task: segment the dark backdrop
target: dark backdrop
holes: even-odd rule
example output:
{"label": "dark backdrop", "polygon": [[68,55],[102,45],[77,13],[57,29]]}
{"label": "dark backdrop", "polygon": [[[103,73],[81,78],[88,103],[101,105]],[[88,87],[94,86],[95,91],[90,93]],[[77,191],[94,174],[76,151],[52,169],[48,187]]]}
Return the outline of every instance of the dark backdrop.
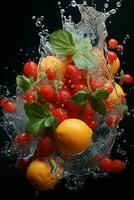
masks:
{"label": "dark backdrop", "polygon": [[[70,199],[80,197],[85,199],[86,193],[88,199],[99,194],[99,198],[110,198],[111,194],[115,198],[118,196],[127,195],[128,200],[133,192],[134,164],[133,154],[134,156],[134,149],[130,146],[134,144],[133,127],[134,119],[131,117],[124,119],[120,126],[125,127],[125,133],[127,141],[126,148],[130,163],[126,170],[118,176],[114,175],[107,178],[102,178],[95,180],[88,179],[82,191],[77,193],[73,193],[65,189],[64,184],[62,184],[52,191],[48,192],[43,192],[36,196],[35,195],[35,191],[31,185],[17,173],[16,169],[11,166],[9,161],[3,158],[0,159],[0,191],[4,196],[0,199],[4,199],[8,194],[12,198],[30,197],[30,199],[37,198],[45,199],[45,197],[53,198]],[[39,44],[38,30],[35,26],[34,22],[31,20],[31,16],[27,15],[15,16],[12,15],[5,17],[5,15],[1,17],[1,32],[0,43],[1,53],[0,76],[0,85],[4,84],[9,87],[11,94],[14,94],[15,90],[15,76],[22,71],[23,62],[32,57],[35,60],[39,60],[36,57]],[[132,0],[123,0],[123,4],[116,15],[112,16],[111,23],[107,22],[107,27],[109,35],[109,38],[113,37],[117,39],[122,43],[126,35],[129,34],[130,38],[125,46],[125,51],[122,60],[124,71],[134,74],[134,62],[133,58],[134,50],[134,30],[133,26],[134,22],[134,18],[133,14],[134,10],[134,4]],[[23,9],[24,13],[28,11],[34,15],[38,12],[37,16],[45,15],[47,25],[50,31],[51,32],[61,27],[60,13],[59,13],[56,0],[44,0],[44,2],[39,0],[31,4]],[[134,90],[130,90],[127,86],[125,90],[128,94],[127,99],[129,107],[132,108],[134,100]],[[103,8],[105,0],[96,0],[98,9]],[[111,8],[115,7],[115,1],[111,0]],[[66,4],[66,0],[61,1]],[[37,52],[31,54],[33,50]],[[2,144],[2,135],[1,137],[1,146]],[[21,53],[20,49],[24,49]]]}

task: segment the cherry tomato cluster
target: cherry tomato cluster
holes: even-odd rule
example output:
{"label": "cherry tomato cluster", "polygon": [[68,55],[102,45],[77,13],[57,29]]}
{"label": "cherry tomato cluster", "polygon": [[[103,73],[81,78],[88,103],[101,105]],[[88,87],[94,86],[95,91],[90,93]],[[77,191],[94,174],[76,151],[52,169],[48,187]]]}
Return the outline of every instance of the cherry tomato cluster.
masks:
{"label": "cherry tomato cluster", "polygon": [[124,170],[125,166],[125,165],[121,160],[117,159],[113,160],[107,157],[105,157],[101,159],[99,165],[100,168],[107,172],[111,172],[119,174],[120,172]]}
{"label": "cherry tomato cluster", "polygon": [[[45,157],[49,157],[55,150],[56,148],[53,137],[51,136],[45,135],[45,134],[38,140],[37,145],[36,151],[34,156],[35,156],[39,159],[44,159]],[[20,144],[21,145],[26,145],[30,143],[35,137],[34,136],[29,134],[30,133],[23,132],[18,134],[17,135],[13,141],[12,140],[12,145],[13,145],[16,151]]]}
{"label": "cherry tomato cluster", "polygon": [[[116,51],[123,51],[124,49],[122,45],[120,45],[116,39],[110,39],[108,42],[108,47],[113,50],[116,49],[118,50]],[[117,54],[113,51],[108,51],[107,58],[109,63],[112,64],[115,60],[116,62],[117,57],[118,58]],[[124,83],[129,84],[133,83],[133,79],[132,75],[128,74],[123,74],[125,75],[121,76],[121,78]]]}

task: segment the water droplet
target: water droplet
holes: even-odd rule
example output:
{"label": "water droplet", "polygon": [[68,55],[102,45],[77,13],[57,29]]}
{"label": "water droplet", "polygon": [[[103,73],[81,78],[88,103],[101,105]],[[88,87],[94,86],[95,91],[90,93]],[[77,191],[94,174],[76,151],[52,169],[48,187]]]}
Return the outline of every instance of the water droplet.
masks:
{"label": "water droplet", "polygon": [[62,9],[59,11],[63,14],[66,12],[64,11],[66,10]]}
{"label": "water droplet", "polygon": [[86,6],[87,6],[87,1],[83,1],[83,5]]}
{"label": "water droplet", "polygon": [[71,6],[74,7],[78,6],[77,5],[76,1],[74,0],[71,1]]}
{"label": "water droplet", "polygon": [[120,130],[121,134],[125,132],[124,129],[122,129]]}
{"label": "water droplet", "polygon": [[121,7],[121,2],[117,2],[116,5],[118,8]]}
{"label": "water droplet", "polygon": [[37,20],[36,22],[36,26],[39,27],[41,27],[42,24],[40,20]]}
{"label": "water droplet", "polygon": [[116,9],[112,9],[111,11],[110,9],[110,14],[115,14],[116,13]]}
{"label": "water droplet", "polygon": [[38,33],[39,37],[42,37],[43,36],[42,32],[40,32]]}
{"label": "water droplet", "polygon": [[32,16],[32,20],[35,20],[36,18],[36,16]]}
{"label": "water droplet", "polygon": [[109,7],[108,3],[105,3],[104,6],[104,8],[108,8]]}
{"label": "water droplet", "polygon": [[41,16],[40,19],[42,22],[44,20],[44,16]]}
{"label": "water droplet", "polygon": [[131,115],[131,113],[130,112],[126,112],[126,116],[130,117]]}
{"label": "water droplet", "polygon": [[42,30],[45,26],[43,25],[41,26]]}
{"label": "water droplet", "polygon": [[60,6],[61,4],[60,0],[57,4]]}
{"label": "water droplet", "polygon": [[39,196],[39,191],[35,191],[35,195],[36,197]]}

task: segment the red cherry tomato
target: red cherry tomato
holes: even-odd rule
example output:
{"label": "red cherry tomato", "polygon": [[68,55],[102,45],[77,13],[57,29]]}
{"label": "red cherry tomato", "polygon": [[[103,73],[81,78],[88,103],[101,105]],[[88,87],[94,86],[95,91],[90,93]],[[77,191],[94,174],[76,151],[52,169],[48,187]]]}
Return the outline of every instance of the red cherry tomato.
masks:
{"label": "red cherry tomato", "polygon": [[23,72],[26,77],[32,77],[36,79],[38,75],[38,66],[35,62],[31,61],[29,62],[28,62],[24,65]]}
{"label": "red cherry tomato", "polygon": [[127,84],[131,84],[133,81],[133,77],[129,74],[125,74],[123,77],[123,81]]}
{"label": "red cherry tomato", "polygon": [[8,102],[4,104],[4,108],[6,112],[13,113],[17,111],[16,105],[12,102],[8,101]]}
{"label": "red cherry tomato", "polygon": [[115,39],[110,39],[108,42],[108,47],[110,47],[112,49],[116,48],[118,44],[118,41]]}
{"label": "red cherry tomato", "polygon": [[28,102],[29,103],[35,102],[36,100],[36,96],[33,92],[29,91],[31,92],[27,92],[23,95],[22,99],[23,97],[24,101]]}
{"label": "red cherry tomato", "polygon": [[54,90],[52,86],[50,85],[42,85],[44,84],[40,85],[40,90],[39,88],[40,95],[44,97],[47,102],[50,102],[52,99],[54,92]]}
{"label": "red cherry tomato", "polygon": [[6,99],[2,99],[0,102],[0,106],[4,108],[5,105],[7,105],[5,104],[9,102],[9,100],[5,98]]}
{"label": "red cherry tomato", "polygon": [[89,122],[89,127],[93,130],[95,130],[98,126],[96,121],[94,120],[93,120]]}
{"label": "red cherry tomato", "polygon": [[60,89],[59,94],[59,100],[60,104],[65,104],[71,100],[71,93],[68,91],[64,89]]}
{"label": "red cherry tomato", "polygon": [[13,141],[14,146],[16,144],[21,144],[29,142],[32,140],[32,136],[25,132],[21,132],[23,133],[18,134],[14,140]]}
{"label": "red cherry tomato", "polygon": [[53,138],[49,136],[43,136],[39,141],[37,145],[37,156],[40,158],[48,157],[49,156],[53,153],[56,148],[55,149],[55,144]]}
{"label": "red cherry tomato", "polygon": [[56,78],[57,74],[56,73],[53,69],[48,69],[47,68],[46,73],[48,80],[52,80]]}
{"label": "red cherry tomato", "polygon": [[112,61],[115,61],[117,58],[117,54],[115,52],[111,51],[109,51],[107,57],[110,64],[114,62]]}
{"label": "red cherry tomato", "polygon": [[113,161],[109,158],[106,157],[100,160],[100,165],[99,165],[101,169],[105,170],[103,171],[111,172],[113,169]]}
{"label": "red cherry tomato", "polygon": [[118,117],[115,115],[110,116],[107,120],[107,125],[110,126],[111,126],[118,123]]}
{"label": "red cherry tomato", "polygon": [[123,171],[125,167],[124,163],[120,160],[116,159],[117,160],[113,160],[113,172],[118,174],[122,171]]}

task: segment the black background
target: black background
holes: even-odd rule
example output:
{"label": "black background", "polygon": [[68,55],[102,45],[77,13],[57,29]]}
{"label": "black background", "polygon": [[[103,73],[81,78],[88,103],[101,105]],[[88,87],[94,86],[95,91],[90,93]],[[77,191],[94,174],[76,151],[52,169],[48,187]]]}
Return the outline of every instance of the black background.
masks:
{"label": "black background", "polygon": [[[13,95],[15,91],[15,76],[22,71],[23,63],[30,58],[37,60],[35,54],[30,53],[34,50],[37,52],[39,44],[39,39],[38,34],[39,30],[31,19],[31,12],[33,16],[38,12],[37,16],[45,15],[45,20],[49,30],[51,32],[61,27],[61,20],[56,0],[46,0],[42,2],[41,0],[33,2],[28,6],[24,7],[23,11],[29,11],[30,15],[26,15],[16,16],[12,15],[5,17],[6,16],[1,17],[1,30],[0,45],[1,53],[0,76],[0,85],[7,85]],[[134,142],[133,125],[134,121],[132,117],[123,119],[121,126],[125,128],[125,133],[127,141],[126,149],[130,164],[124,172],[119,175],[112,175],[108,178],[102,178],[95,180],[89,179],[81,192],[74,193],[69,191],[64,187],[64,183],[60,185],[52,191],[46,192],[42,192],[36,197],[34,188],[24,179],[18,175],[17,171],[13,167],[9,167],[10,161],[0,158],[0,192],[4,194],[3,200],[8,195],[12,198],[30,197],[30,199],[36,198],[41,199],[50,198],[71,199],[79,197],[84,198],[92,198],[97,196],[100,198],[110,198],[112,195],[115,199],[118,196],[126,195],[128,200],[133,193],[134,164],[134,149],[130,147]],[[130,38],[125,46],[125,50],[124,55],[121,59],[122,63],[125,62],[123,68],[126,73],[132,73],[134,76],[134,30],[133,26],[134,22],[134,5],[133,0],[123,0],[122,6],[117,13],[117,14],[111,17],[111,23],[107,22],[107,29],[110,37],[116,38],[121,43],[127,34],[129,34]],[[134,90],[130,91],[128,87],[124,87],[125,90],[128,94],[127,99],[129,107],[132,108],[134,100]],[[103,7],[105,0],[96,0],[98,10]],[[116,1],[111,0],[111,8],[115,8]],[[66,4],[66,0],[61,1]],[[2,135],[1,137],[1,146],[2,144]],[[18,51],[23,48],[22,52]],[[24,54],[28,52],[28,56]]]}

